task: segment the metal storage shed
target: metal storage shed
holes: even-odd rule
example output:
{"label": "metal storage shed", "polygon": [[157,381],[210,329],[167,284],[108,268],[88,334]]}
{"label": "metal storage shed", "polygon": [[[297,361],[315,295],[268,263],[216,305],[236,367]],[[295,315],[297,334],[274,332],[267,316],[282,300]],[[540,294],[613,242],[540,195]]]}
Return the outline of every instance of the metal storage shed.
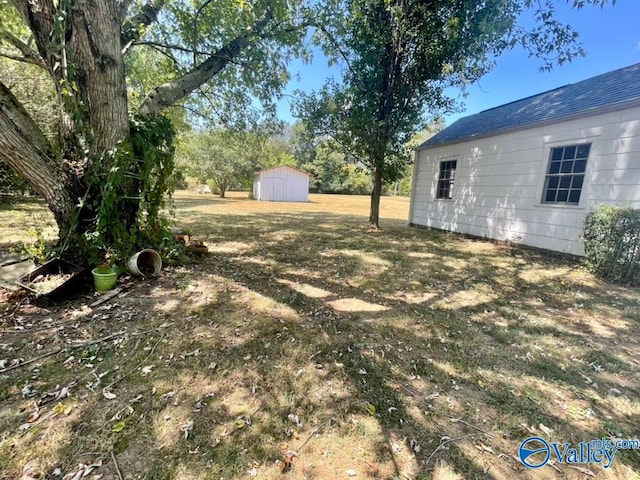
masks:
{"label": "metal storage shed", "polygon": [[262,170],[254,174],[253,191],[253,195],[256,200],[263,201],[286,202],[308,202],[309,180],[310,174],[301,170],[288,166],[278,166],[268,169]]}

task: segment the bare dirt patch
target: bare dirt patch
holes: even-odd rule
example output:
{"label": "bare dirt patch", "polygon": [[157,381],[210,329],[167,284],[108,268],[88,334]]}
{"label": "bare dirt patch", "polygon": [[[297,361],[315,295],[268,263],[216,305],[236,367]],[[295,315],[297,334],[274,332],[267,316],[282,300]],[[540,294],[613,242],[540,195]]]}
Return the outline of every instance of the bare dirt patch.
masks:
{"label": "bare dirt patch", "polygon": [[[364,478],[378,479],[537,478],[638,478],[639,451],[618,452],[611,468],[583,464],[581,470],[557,463],[535,471],[526,469],[516,458],[520,441],[533,434],[560,442],[576,442],[599,438],[637,438],[640,415],[639,291],[602,283],[571,262],[523,250],[511,256],[507,248],[406,226],[408,199],[382,198],[382,231],[369,230],[367,197],[312,196],[309,204],[280,204],[250,201],[237,193],[226,199],[179,192],[175,201],[179,228],[188,228],[211,248],[209,255],[195,257],[188,265],[165,268],[157,279],[123,283],[125,294],[92,309],[85,297],[60,305],[39,305],[23,295],[0,300],[2,338],[0,347],[0,478],[17,478],[30,460],[52,479],[88,470],[104,479],[135,478],[270,478],[315,479]],[[20,210],[0,215],[20,216]]]}

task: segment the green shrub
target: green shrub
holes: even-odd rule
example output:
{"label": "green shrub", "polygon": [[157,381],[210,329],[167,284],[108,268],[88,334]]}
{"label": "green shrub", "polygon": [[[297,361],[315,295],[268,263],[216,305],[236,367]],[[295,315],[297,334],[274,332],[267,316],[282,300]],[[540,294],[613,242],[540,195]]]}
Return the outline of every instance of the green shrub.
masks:
{"label": "green shrub", "polygon": [[640,209],[601,205],[589,212],[585,221],[584,232],[585,253],[587,266],[591,271],[604,278],[617,282],[633,284],[640,284]]}

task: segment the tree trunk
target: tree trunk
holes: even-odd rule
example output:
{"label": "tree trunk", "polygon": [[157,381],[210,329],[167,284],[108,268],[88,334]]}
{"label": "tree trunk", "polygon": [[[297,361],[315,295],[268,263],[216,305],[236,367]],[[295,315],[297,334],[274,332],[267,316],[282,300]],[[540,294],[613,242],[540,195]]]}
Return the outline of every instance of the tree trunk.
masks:
{"label": "tree trunk", "polygon": [[371,192],[371,198],[369,222],[370,226],[379,230],[379,221],[380,201],[382,189],[382,183],[384,163],[384,157],[381,155],[373,161],[373,184]]}
{"label": "tree trunk", "polygon": [[[119,143],[127,139],[129,132],[125,77],[120,34],[121,12],[117,0],[77,0],[70,5],[63,2],[14,0],[25,21],[34,33],[38,50],[57,90],[60,108],[59,129],[59,152],[53,149],[40,130],[9,90],[0,86],[0,157],[28,182],[36,192],[44,197],[58,224],[60,244],[79,245],[82,234],[94,227],[97,216],[96,208],[101,198],[101,189],[111,168],[111,161],[106,152],[115,150]],[[122,211],[122,221],[130,222],[137,212],[134,208]],[[75,215],[76,204],[82,199],[86,205]],[[87,174],[97,177],[93,187],[87,181]]]}
{"label": "tree trunk", "polygon": [[[156,21],[166,0],[149,0],[129,22],[122,22],[130,2],[119,0],[11,0],[32,32],[37,52],[25,44],[25,55],[34,63],[46,69],[57,91],[60,110],[58,146],[54,149],[24,109],[7,88],[0,83],[0,158],[27,181],[36,192],[44,197],[59,226],[59,242],[82,246],[83,233],[95,229],[103,194],[113,167],[113,154],[121,144],[127,147],[132,134],[129,123],[124,53],[140,35],[143,27]],[[181,100],[220,72],[243,51],[260,41],[273,18],[272,7],[268,6],[252,27],[241,32],[184,75],[151,91],[140,107],[139,113],[150,118],[158,116],[164,108]],[[114,187],[119,197],[116,202],[117,217],[109,220],[132,229],[136,228],[140,205],[140,191],[146,179],[135,180],[138,164],[132,159],[132,165],[118,165],[121,170],[133,174]]]}
{"label": "tree trunk", "polygon": [[63,171],[51,146],[44,136],[42,132],[8,88],[0,82],[0,150],[0,158],[30,184],[34,191],[46,199],[59,226],[60,239],[67,234],[73,206],[70,196],[65,184]]}

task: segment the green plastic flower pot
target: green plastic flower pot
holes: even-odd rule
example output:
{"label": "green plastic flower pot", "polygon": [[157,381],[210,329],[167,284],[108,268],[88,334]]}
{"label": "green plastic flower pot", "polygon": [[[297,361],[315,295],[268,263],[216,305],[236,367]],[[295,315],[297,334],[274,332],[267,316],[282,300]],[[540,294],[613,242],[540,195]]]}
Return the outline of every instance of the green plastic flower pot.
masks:
{"label": "green plastic flower pot", "polygon": [[102,271],[98,268],[94,268],[92,271],[93,278],[94,280],[95,290],[100,292],[105,291],[111,290],[115,288],[117,281],[118,274],[115,270],[111,269],[107,271]]}

